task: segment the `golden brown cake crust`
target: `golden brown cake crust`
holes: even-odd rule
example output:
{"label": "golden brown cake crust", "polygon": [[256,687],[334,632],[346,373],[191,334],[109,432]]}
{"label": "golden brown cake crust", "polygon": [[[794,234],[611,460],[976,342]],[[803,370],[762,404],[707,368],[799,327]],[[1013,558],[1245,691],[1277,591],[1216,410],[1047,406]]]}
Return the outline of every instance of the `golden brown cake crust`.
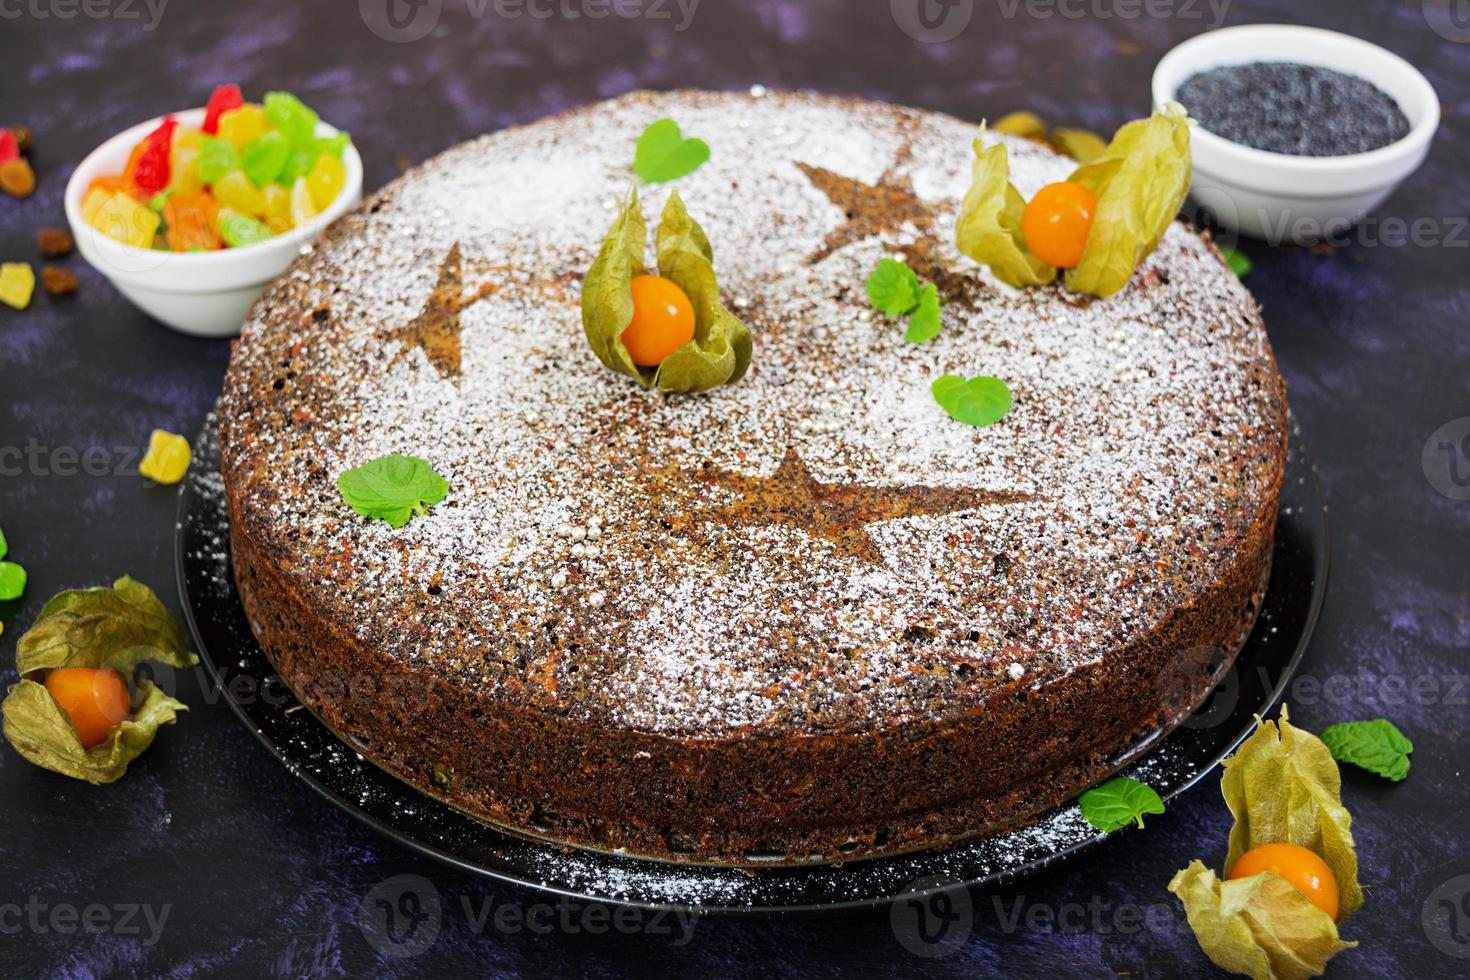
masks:
{"label": "golden brown cake crust", "polygon": [[[368,757],[427,793],[514,830],[584,846],[720,863],[833,860],[936,846],[1014,826],[1116,769],[1150,733],[1170,729],[1204,697],[1250,630],[1267,577],[1287,435],[1285,394],[1256,307],[1207,242],[1177,225],[1118,297],[1094,302],[1051,288],[1015,293],[954,252],[949,231],[967,180],[971,127],[950,118],[850,99],[686,93],[637,94],[462,145],[408,174],[339,223],[258,302],[233,356],[222,403],[222,451],[236,580],[261,643],[297,696]],[[638,131],[663,115],[711,141],[713,159],[678,189],[711,236],[725,299],[756,333],[754,368],[741,383],[695,398],[662,398],[600,368],[580,338],[579,283],[611,218]],[[398,531],[353,515],[332,486],[341,470],[392,451],[423,456],[450,480],[447,500]],[[926,346],[904,345],[901,328],[868,311],[862,281],[880,256],[900,253],[945,295],[944,333]],[[932,404],[927,383],[943,372],[1000,375],[1016,394],[1011,416],[985,431],[954,424]],[[1013,172],[1024,193],[1065,174],[1068,165],[1038,146],[1013,142]],[[664,191],[645,188],[645,211],[656,217]]]}

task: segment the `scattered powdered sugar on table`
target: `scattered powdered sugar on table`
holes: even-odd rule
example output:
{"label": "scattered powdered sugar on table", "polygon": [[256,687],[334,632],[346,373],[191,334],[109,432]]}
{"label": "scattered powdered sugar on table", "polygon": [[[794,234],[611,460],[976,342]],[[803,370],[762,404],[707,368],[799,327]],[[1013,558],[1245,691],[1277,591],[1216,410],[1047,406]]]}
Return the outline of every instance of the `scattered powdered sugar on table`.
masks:
{"label": "scattered powdered sugar on table", "polygon": [[[1096,302],[1053,289],[1010,291],[953,249],[953,219],[969,182],[973,128],[949,117],[811,96],[635,95],[455,147],[391,185],[274,285],[245,327],[226,385],[224,467],[249,525],[291,575],[361,637],[482,691],[643,730],[717,735],[760,724],[823,731],[864,728],[874,720],[969,710],[996,691],[1053,678],[1126,642],[1205,587],[1272,487],[1267,450],[1285,423],[1269,347],[1249,296],[1203,241],[1176,225],[1122,294]],[[712,240],[724,300],[755,332],[754,367],[741,382],[700,396],[661,397],[600,366],[581,335],[580,282],[628,189],[633,145],[645,125],[667,114],[713,147],[710,163],[674,185]],[[695,479],[705,465],[754,477],[771,476],[791,448],[820,483],[1021,491],[1032,499],[867,525],[881,562],[863,562],[791,523],[736,527],[697,517],[737,496]],[[869,309],[863,283],[879,257],[918,246],[968,292],[947,297],[942,335],[922,347],[903,343],[903,328]],[[333,486],[341,471],[394,451],[425,457],[450,483],[448,499],[400,530],[352,514]],[[808,264],[848,216],[796,165],[801,162],[866,184],[907,182],[935,214],[928,228],[909,224],[852,242]],[[461,309],[462,374],[446,374],[398,333],[421,313],[453,245],[461,246],[464,292],[494,291]],[[1011,415],[983,431],[948,420],[928,391],[941,373],[999,375],[1015,393]],[[1073,165],[1032,144],[1010,140],[1013,177],[1024,194],[1067,174]],[[651,232],[670,189],[639,188]]]}

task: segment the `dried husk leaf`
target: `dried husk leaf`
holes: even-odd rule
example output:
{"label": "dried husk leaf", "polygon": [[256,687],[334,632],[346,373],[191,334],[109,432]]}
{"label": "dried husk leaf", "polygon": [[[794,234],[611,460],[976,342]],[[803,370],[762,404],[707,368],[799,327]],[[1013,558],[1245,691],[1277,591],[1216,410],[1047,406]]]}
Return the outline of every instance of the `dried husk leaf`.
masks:
{"label": "dried husk leaf", "polygon": [[1108,147],[1107,141],[1092,131],[1078,128],[1058,128],[1051,133],[1050,141],[1059,151],[1083,164],[1089,163],[1105,155]]}
{"label": "dried husk leaf", "polygon": [[1231,831],[1225,869],[1230,869],[1245,851],[1267,843],[1289,843],[1306,847],[1320,856],[1333,872],[1339,891],[1342,920],[1362,907],[1364,897],[1357,879],[1357,861],[1351,829],[1351,818],[1340,798],[1340,772],[1327,746],[1314,735],[1291,726],[1284,706],[1278,723],[1261,721],[1256,731],[1224,763],[1221,791],[1236,822]]}
{"label": "dried husk leaf", "polygon": [[993,131],[1035,140],[1046,140],[1046,124],[1034,113],[1027,111],[1014,111],[1000,118],[992,127]]}
{"label": "dried husk leaf", "polygon": [[1189,189],[1191,178],[1189,119],[1183,107],[1173,101],[1148,118],[1130,122],[1119,129],[1103,155],[1079,168],[1069,179],[1090,188],[1098,199],[1084,254],[1077,267],[1066,272],[1065,283],[1070,290],[1106,298],[1123,288],[1139,264],[1154,250],[1181,207]]}
{"label": "dried husk leaf", "polygon": [[751,360],[753,343],[749,328],[722,306],[712,262],[712,248],[704,231],[688,213],[676,191],[666,202],[657,235],[657,260],[660,274],[674,282],[688,295],[695,310],[696,330],[693,338],[662,361],[654,375],[654,386],[664,392],[699,392],[737,381],[745,374]]}
{"label": "dried husk leaf", "polygon": [[1261,980],[1299,980],[1320,975],[1333,955],[1358,944],[1340,941],[1334,920],[1284,878],[1269,872],[1223,882],[1197,859],[1174,876],[1167,888],[1182,900],[1189,924],[1205,953],[1222,969]]}
{"label": "dried husk leaf", "polygon": [[676,283],[688,295],[695,312],[695,337],[667,357],[656,369],[636,366],[620,338],[633,319],[632,278],[650,273],[643,259],[646,243],[646,228],[635,188],[614,223],[584,283],[582,303],[584,332],[592,349],[604,365],[639,382],[642,386],[670,393],[705,391],[740,379],[749,367],[754,345],[748,327],[721,305],[708,236],[688,213],[676,191],[666,202],[657,237],[658,273]]}
{"label": "dried husk leaf", "polygon": [[161,725],[174,722],[177,711],[187,710],[185,705],[165,694],[147,679],[139,683],[131,714],[109,736],[107,740],[89,749],[83,748],[69,717],[42,684],[24,678],[10,688],[0,708],[4,715],[3,732],[8,741],[27,760],[41,767],[94,784],[110,783],[123,775],[130,763],[149,747]]}
{"label": "dried husk leaf", "polygon": [[584,282],[582,301],[584,333],[593,352],[607,368],[635,379],[646,388],[653,386],[653,372],[639,369],[619,338],[632,320],[634,311],[630,285],[633,278],[648,273],[643,258],[646,246],[646,225],[635,188],[614,221]]}
{"label": "dried husk leaf", "polygon": [[16,655],[17,671],[22,677],[58,667],[111,667],[129,677],[135,665],[149,660],[182,668],[198,663],[198,657],[187,650],[181,628],[151,589],[125,575],[112,586],[64,591],[46,602],[33,626],[19,640]]}
{"label": "dried husk leaf", "polygon": [[42,683],[45,672],[60,667],[113,668],[129,679],[140,662],[156,662],[182,668],[198,663],[198,657],[186,649],[182,629],[151,589],[125,575],[112,586],[64,591],[50,599],[17,645],[17,669],[22,679],[11,687],[1,706],[4,735],[23,757],[38,765],[95,784],[111,782],[124,774],[128,764],[150,745],[160,725],[172,722],[184,705],[165,694],[148,680],[139,681],[130,714],[101,744],[84,750],[70,719]]}
{"label": "dried husk leaf", "polygon": [[1008,155],[1006,146],[1001,143],[988,147],[983,143],[984,128],[983,124],[973,143],[975,158],[972,169],[972,183],[959,212],[956,224],[956,245],[962,253],[987,266],[998,279],[1014,287],[1045,285],[1055,279],[1057,270],[1029,252],[1020,229],[1026,202],[1008,179]]}

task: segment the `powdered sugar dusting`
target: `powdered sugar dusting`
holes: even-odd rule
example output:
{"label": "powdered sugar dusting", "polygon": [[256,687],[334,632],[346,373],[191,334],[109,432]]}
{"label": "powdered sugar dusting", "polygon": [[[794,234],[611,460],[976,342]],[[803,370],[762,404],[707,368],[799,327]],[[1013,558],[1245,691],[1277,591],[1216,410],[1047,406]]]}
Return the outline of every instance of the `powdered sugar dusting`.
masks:
{"label": "powdered sugar dusting", "polygon": [[[225,393],[224,471],[250,524],[294,576],[361,637],[494,696],[659,733],[720,734],[760,725],[825,731],[867,728],[875,720],[968,710],[1014,685],[1039,686],[1135,637],[1208,585],[1278,478],[1269,460],[1286,426],[1279,382],[1253,301],[1203,241],[1177,225],[1122,294],[1090,303],[1054,288],[1021,292],[1000,287],[952,247],[953,216],[968,185],[973,127],[947,117],[802,95],[640,94],[459,146],[398,181],[277,282],[246,326]],[[628,186],[633,143],[644,125],[667,114],[713,146],[711,162],[676,186],[711,238],[725,301],[756,333],[754,367],[742,382],[696,397],[659,397],[602,368],[581,337],[579,284]],[[772,474],[793,447],[819,482],[885,486],[929,485],[1031,493],[1031,500],[868,525],[882,562],[861,563],[796,525],[737,527],[693,521],[688,532],[665,527],[669,513],[696,514],[730,498],[688,477],[707,465],[759,477]],[[947,297],[942,335],[925,346],[904,345],[901,328],[868,309],[862,283],[879,258],[919,244],[968,291]],[[394,451],[426,457],[451,484],[447,500],[400,530],[354,516],[332,485],[342,470]],[[906,181],[935,214],[932,227],[903,226],[807,262],[847,217],[796,165],[802,163],[863,182]],[[466,294],[489,284],[495,291],[461,310],[462,373],[445,376],[423,352],[388,336],[420,314],[452,246],[460,244]],[[983,431],[949,421],[927,391],[940,373],[999,375],[1016,396],[1011,416]],[[1008,140],[1022,193],[1066,175],[1072,165],[1029,143]],[[652,225],[669,190],[639,189]],[[331,562],[296,562],[301,547]]]}

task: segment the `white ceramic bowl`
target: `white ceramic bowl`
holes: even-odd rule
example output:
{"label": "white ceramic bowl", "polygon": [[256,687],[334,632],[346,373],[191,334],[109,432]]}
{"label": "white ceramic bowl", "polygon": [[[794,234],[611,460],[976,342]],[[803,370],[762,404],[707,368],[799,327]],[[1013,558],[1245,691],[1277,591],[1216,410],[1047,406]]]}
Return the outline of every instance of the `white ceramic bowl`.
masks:
{"label": "white ceramic bowl", "polygon": [[1421,73],[1401,57],[1357,37],[1315,28],[1283,25],[1253,25],[1216,30],[1199,35],[1174,48],[1159,63],[1152,77],[1152,95],[1156,108],[1173,99],[1180,85],[1197,72],[1228,65],[1278,61],[1325,67],[1365,79],[1396,100],[1410,122],[1409,134],[1392,144],[1369,152],[1333,157],[1307,157],[1268,152],[1235,143],[1195,126],[1192,131],[1193,197],[1197,204],[1210,210],[1224,227],[1267,241],[1310,243],[1343,234],[1386,198],[1424,160],[1440,118],[1440,106],[1432,86]]}
{"label": "white ceramic bowl", "polygon": [[[70,177],[65,194],[65,211],[76,245],[85,259],[138,307],[174,329],[197,336],[222,337],[237,334],[250,307],[263,290],[330,223],[360,202],[362,193],[362,161],[354,145],[348,144],[342,158],[346,171],[346,184],[335,200],[312,221],[258,244],[212,252],[176,253],[131,247],[98,231],[82,221],[80,204],[93,178],[122,173],[132,147],[162,122],[160,117],[131,128],[106,141],[85,158]],[[172,113],[181,125],[198,126],[203,123],[203,107]],[[319,122],[318,136],[335,135],[335,128]]]}

